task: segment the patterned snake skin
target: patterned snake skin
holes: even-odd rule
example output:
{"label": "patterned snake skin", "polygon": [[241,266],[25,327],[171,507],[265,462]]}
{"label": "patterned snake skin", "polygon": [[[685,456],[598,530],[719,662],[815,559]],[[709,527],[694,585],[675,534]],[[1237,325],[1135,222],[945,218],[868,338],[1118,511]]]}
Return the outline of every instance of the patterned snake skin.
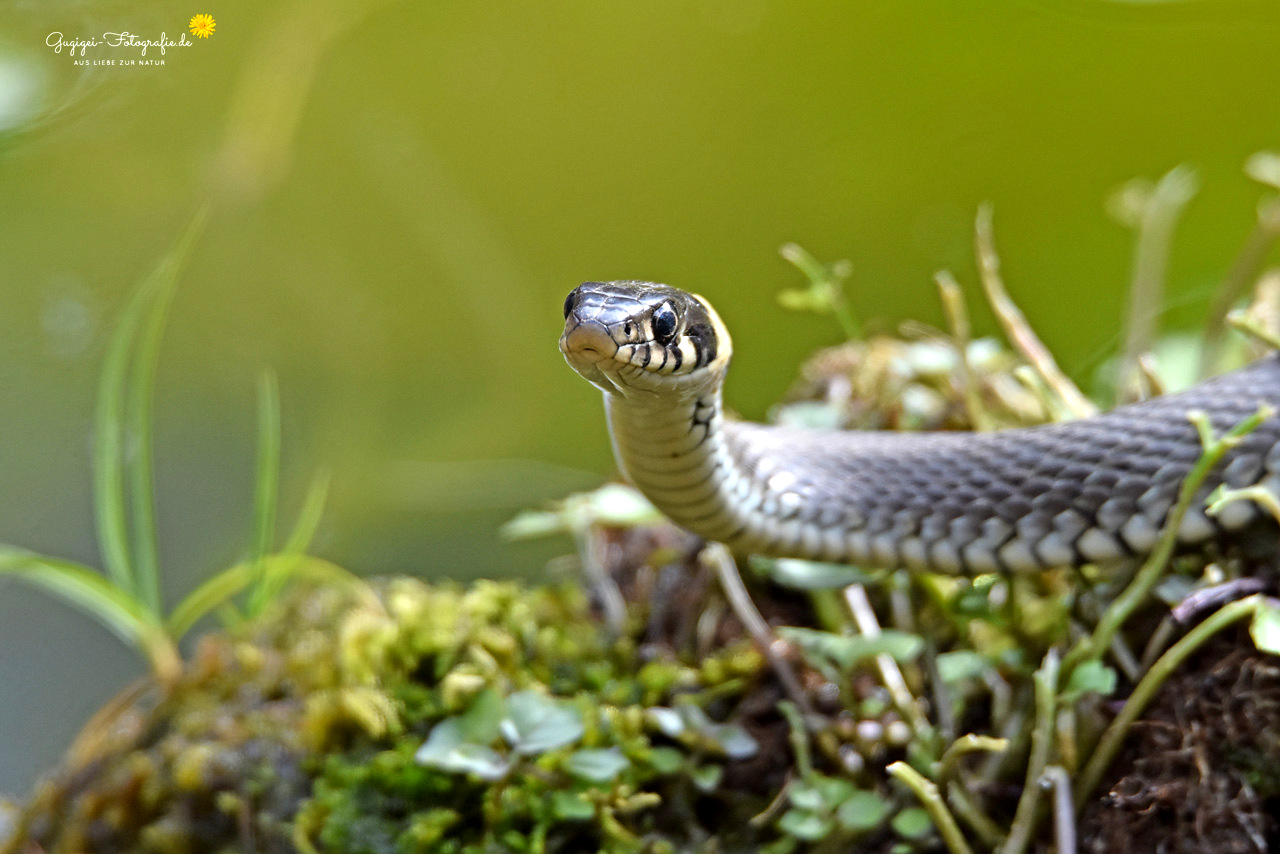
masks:
{"label": "patterned snake skin", "polygon": [[[747,477],[764,485],[760,507],[782,519],[808,514],[818,529],[842,532],[848,558],[885,565],[905,565],[968,573],[1075,565],[1149,552],[1185,478],[1202,451],[1200,442],[1186,415],[1193,408],[1207,412],[1216,431],[1223,432],[1256,411],[1260,402],[1280,406],[1280,358],[1273,356],[1185,391],[1082,420],[1034,428],[980,434],[848,432],[818,434],[745,423],[725,423],[726,442]],[[1280,420],[1272,417],[1244,439],[1219,466],[1202,491],[1202,497],[1223,481],[1233,488],[1264,482],[1280,488]],[[1250,502],[1234,502],[1216,518],[1207,516],[1198,497],[1183,521],[1178,539],[1191,546],[1249,527],[1261,514]],[[782,547],[783,552],[816,554],[797,541]],[[782,470],[795,477],[781,479],[778,490],[770,486],[772,475]]]}
{"label": "patterned snake skin", "polygon": [[[581,285],[567,297],[561,350],[574,368],[603,391],[617,460],[630,481],[673,521],[700,535],[744,552],[953,572],[1026,571],[1144,555],[1153,548],[1183,480],[1203,451],[1187,412],[1202,409],[1220,434],[1256,412],[1261,403],[1280,408],[1280,356],[1275,355],[1182,392],[1074,422],[988,433],[906,433],[802,430],[731,421],[722,416],[721,387],[733,347],[723,323],[704,299],[667,286],[641,282],[592,283]],[[1267,530],[1261,510],[1250,501],[1232,502],[1215,518],[1205,514],[1203,498],[1221,482],[1237,488],[1261,483],[1280,492],[1280,418],[1270,417],[1222,459],[1177,531],[1180,545],[1190,547]]]}

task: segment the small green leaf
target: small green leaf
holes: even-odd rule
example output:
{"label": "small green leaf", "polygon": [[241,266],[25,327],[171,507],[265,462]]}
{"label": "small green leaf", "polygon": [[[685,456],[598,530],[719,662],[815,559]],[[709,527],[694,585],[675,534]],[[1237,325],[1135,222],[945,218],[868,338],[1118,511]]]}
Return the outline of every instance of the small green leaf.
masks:
{"label": "small green leaf", "polygon": [[1266,599],[1255,612],[1250,627],[1250,632],[1255,644],[1259,650],[1275,655],[1280,654],[1280,601],[1273,599]]}
{"label": "small green leaf", "polygon": [[828,804],[819,788],[806,780],[796,780],[787,790],[788,802],[796,809],[814,812],[821,812],[828,808]]}
{"label": "small green leaf", "polygon": [[723,776],[723,768],[716,765],[704,765],[694,769],[691,774],[691,778],[696,788],[705,793],[710,793],[717,788]]}
{"label": "small green leaf", "polygon": [[969,679],[977,678],[993,666],[986,657],[972,650],[956,650],[938,654],[937,659],[938,673],[944,683],[952,684]]}
{"label": "small green leaf", "polygon": [[583,821],[591,819],[595,814],[596,808],[594,804],[583,797],[581,793],[562,791],[554,791],[551,796],[552,809],[555,816],[560,819],[567,821]]}
{"label": "small green leaf", "polygon": [[495,781],[503,778],[511,768],[506,760],[492,748],[487,745],[468,742],[465,738],[458,718],[449,718],[436,725],[432,730],[427,740],[414,756],[419,764],[452,773],[473,774],[486,781]]}
{"label": "small green leaf", "polygon": [[806,841],[819,841],[826,837],[830,832],[833,826],[832,820],[804,810],[792,809],[782,816],[778,823],[780,829],[793,837]]}
{"label": "small green leaf", "polygon": [[676,748],[668,747],[656,747],[647,752],[647,762],[658,774],[667,775],[676,773],[684,764],[686,760],[685,754]]}
{"label": "small green leaf", "polygon": [[769,579],[780,586],[797,590],[817,590],[842,589],[852,584],[865,583],[878,579],[883,573],[871,572],[847,565],[794,559],[777,559],[769,562],[766,569]]}
{"label": "small green leaf", "polygon": [[79,564],[43,556],[21,549],[0,545],[0,578],[10,576],[60,597],[95,618],[124,641],[134,646],[148,658],[155,673],[163,679],[174,678],[180,670],[181,664],[175,643],[141,602],[99,573]]}
{"label": "small green leaf", "polygon": [[666,707],[651,707],[646,710],[646,718],[664,735],[670,738],[677,738],[686,731],[686,723],[685,719],[678,710]]}
{"label": "small green leaf", "polygon": [[571,495],[555,503],[552,509],[544,511],[523,511],[501,527],[501,535],[508,539],[527,539],[563,533],[574,533],[595,524],[602,524],[617,527],[631,527],[659,522],[663,517],[640,492],[624,484],[608,483],[595,490]]}
{"label": "small green leaf", "polygon": [[778,630],[779,635],[798,644],[806,656],[833,662],[843,670],[847,672],[866,659],[885,653],[900,662],[907,662],[916,658],[924,648],[923,639],[917,635],[895,630],[886,630],[876,637],[868,637],[864,635],[844,635],[796,627],[783,627]]}
{"label": "small green leaf", "polygon": [[487,688],[475,696],[465,713],[457,717],[460,735],[467,742],[490,745],[499,737],[501,724],[506,713],[506,707],[501,694],[495,688]]}
{"label": "small green leaf", "polygon": [[1109,696],[1116,688],[1117,676],[1115,671],[1098,660],[1090,660],[1082,663],[1072,671],[1064,693],[1064,701],[1070,702],[1086,693],[1096,693],[1102,696]]}
{"label": "small green leaf", "polygon": [[820,792],[824,802],[829,808],[833,808],[851,796],[855,790],[853,785],[849,780],[838,777],[830,777],[823,775],[815,774],[815,784]]}
{"label": "small green leaf", "polygon": [[617,747],[603,749],[585,749],[576,751],[566,758],[564,765],[566,771],[576,777],[590,782],[603,783],[611,782],[626,768],[631,764]]}
{"label": "small green leaf", "polygon": [[806,288],[804,289],[787,289],[780,291],[777,295],[777,301],[782,307],[792,311],[822,314],[829,313],[832,309],[830,297],[821,290],[814,288]]}
{"label": "small green leaf", "polygon": [[1172,607],[1182,602],[1197,586],[1197,579],[1181,575],[1170,575],[1161,580],[1154,590],[1154,594],[1160,601]]}
{"label": "small green leaf", "polygon": [[570,528],[563,514],[557,511],[523,510],[500,527],[500,535],[506,539],[513,540],[532,539],[569,532]]}
{"label": "small green leaf", "polygon": [[891,825],[898,834],[909,839],[920,839],[932,831],[934,825],[927,812],[922,808],[912,807],[900,811],[891,821]]}
{"label": "small green leaf", "polygon": [[727,758],[735,760],[747,759],[755,755],[758,751],[759,747],[756,741],[740,724],[712,724],[706,732],[720,748]]}
{"label": "small green leaf", "polygon": [[652,524],[663,518],[644,495],[634,488],[624,484],[610,483],[582,496],[588,500],[586,504],[595,522],[620,527],[631,527],[642,524]]}
{"label": "small green leaf", "polygon": [[584,727],[580,714],[575,708],[534,691],[522,691],[510,696],[507,701],[507,713],[500,726],[502,735],[517,752],[529,755],[539,754],[574,743],[583,735]]}
{"label": "small green leaf", "polygon": [[860,832],[874,829],[884,821],[890,807],[874,792],[860,790],[854,792],[839,805],[836,812],[836,817],[841,826],[851,831]]}

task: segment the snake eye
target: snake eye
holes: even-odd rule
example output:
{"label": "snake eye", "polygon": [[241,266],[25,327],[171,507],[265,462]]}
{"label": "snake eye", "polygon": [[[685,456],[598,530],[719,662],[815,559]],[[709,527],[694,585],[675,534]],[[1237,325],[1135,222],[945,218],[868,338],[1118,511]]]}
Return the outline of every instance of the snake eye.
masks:
{"label": "snake eye", "polygon": [[659,344],[669,344],[674,337],[677,329],[678,321],[677,315],[670,303],[663,302],[653,313],[651,320],[652,331],[655,339]]}
{"label": "snake eye", "polygon": [[574,289],[567,296],[564,302],[563,311],[566,320],[573,309],[575,307],[578,290]]}

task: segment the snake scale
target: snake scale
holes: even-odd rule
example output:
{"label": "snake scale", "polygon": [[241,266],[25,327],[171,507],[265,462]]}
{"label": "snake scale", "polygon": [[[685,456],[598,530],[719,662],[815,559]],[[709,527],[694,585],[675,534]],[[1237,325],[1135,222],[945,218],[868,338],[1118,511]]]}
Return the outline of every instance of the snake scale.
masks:
{"label": "snake scale", "polygon": [[[725,326],[706,299],[668,286],[636,281],[584,283],[567,295],[561,350],[572,367],[603,391],[614,451],[625,476],[669,518],[692,532],[741,552],[950,572],[1028,571],[1143,555],[1153,548],[1183,480],[1203,450],[1186,413],[1203,409],[1216,431],[1225,431],[1266,403],[1280,408],[1280,358],[1274,355],[1186,390],[1077,421],[984,433],[910,433],[806,430],[726,420],[720,392],[733,346]],[[1205,495],[1221,482],[1238,488],[1259,483],[1280,489],[1280,419],[1271,416],[1226,456],[1202,488]],[[1253,502],[1236,501],[1211,518],[1198,498],[1178,529],[1179,544],[1187,548],[1241,536],[1266,524]]]}

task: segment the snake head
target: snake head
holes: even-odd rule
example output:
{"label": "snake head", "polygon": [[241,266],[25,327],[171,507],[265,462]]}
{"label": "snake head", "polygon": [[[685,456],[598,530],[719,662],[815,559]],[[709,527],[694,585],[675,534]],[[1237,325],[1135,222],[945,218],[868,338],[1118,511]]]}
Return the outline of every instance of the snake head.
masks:
{"label": "snake head", "polygon": [[639,281],[585,282],[569,293],[564,304],[565,328],[558,344],[570,366],[606,393],[623,395],[683,392],[697,396],[721,380],[731,352],[731,343],[722,321],[708,303],[700,297],[669,286]]}

